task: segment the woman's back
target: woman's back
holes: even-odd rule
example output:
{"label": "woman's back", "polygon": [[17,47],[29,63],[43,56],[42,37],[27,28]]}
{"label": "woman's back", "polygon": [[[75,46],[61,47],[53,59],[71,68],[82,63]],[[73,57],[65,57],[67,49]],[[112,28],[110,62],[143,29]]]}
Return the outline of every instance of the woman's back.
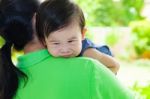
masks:
{"label": "woman's back", "polygon": [[[78,57],[80,58],[67,58],[69,59],[61,58],[55,58],[49,55],[48,51],[46,50],[41,50],[36,52],[28,54],[24,56],[19,59],[19,68],[27,74],[29,79],[27,83],[24,88],[24,84],[22,82],[20,88],[18,89],[17,96],[15,99],[132,99],[132,95],[123,87],[119,84],[114,75],[106,68],[96,61],[91,59],[84,58]],[[118,94],[115,93],[117,92]]]}

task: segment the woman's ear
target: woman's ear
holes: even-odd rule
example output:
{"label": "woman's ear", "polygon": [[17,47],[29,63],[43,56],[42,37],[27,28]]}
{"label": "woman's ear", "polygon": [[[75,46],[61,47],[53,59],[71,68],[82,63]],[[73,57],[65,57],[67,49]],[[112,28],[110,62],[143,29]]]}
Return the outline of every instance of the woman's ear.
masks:
{"label": "woman's ear", "polygon": [[85,37],[85,33],[87,32],[87,28],[84,27],[82,31],[82,41]]}

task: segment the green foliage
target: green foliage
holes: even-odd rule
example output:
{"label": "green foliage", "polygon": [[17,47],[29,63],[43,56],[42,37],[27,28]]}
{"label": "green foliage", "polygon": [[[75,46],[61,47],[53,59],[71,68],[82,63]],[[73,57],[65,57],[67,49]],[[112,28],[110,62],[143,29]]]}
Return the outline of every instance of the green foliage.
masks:
{"label": "green foliage", "polygon": [[117,26],[119,25],[124,26],[128,25],[129,21],[133,20],[137,20],[142,18],[140,14],[140,12],[144,4],[144,0],[122,0],[118,1],[110,0],[75,0],[79,5],[82,9],[85,14],[86,19],[87,21],[87,25],[92,26]]}
{"label": "green foliage", "polygon": [[137,99],[150,99],[150,84],[149,84],[146,86],[139,86],[138,83],[135,83],[132,87],[131,89],[136,92]]}
{"label": "green foliage", "polygon": [[116,43],[120,40],[119,39],[118,40],[119,36],[116,32],[115,30],[107,34],[107,35],[105,39],[106,44],[111,45],[109,46],[114,46],[116,44],[118,44]]}
{"label": "green foliage", "polygon": [[92,33],[90,29],[89,28],[85,34],[85,38],[87,38],[91,40],[95,39],[94,38],[94,35]]}
{"label": "green foliage", "polygon": [[143,17],[140,15],[140,13],[144,4],[144,0],[135,0],[137,1],[133,0],[121,0],[122,4],[124,5],[124,9],[126,14],[125,14],[127,18],[128,16],[129,20],[139,19]]}
{"label": "green foliage", "polygon": [[[150,53],[150,21],[146,20],[141,20],[143,21],[137,21],[131,22],[130,26],[132,30],[133,44],[133,46],[136,52],[139,56],[143,56],[144,55],[145,57],[147,53],[147,57],[150,57],[148,56]],[[144,54],[145,52],[145,56]]]}
{"label": "green foliage", "polygon": [[2,46],[5,42],[5,41],[0,35],[0,49]]}

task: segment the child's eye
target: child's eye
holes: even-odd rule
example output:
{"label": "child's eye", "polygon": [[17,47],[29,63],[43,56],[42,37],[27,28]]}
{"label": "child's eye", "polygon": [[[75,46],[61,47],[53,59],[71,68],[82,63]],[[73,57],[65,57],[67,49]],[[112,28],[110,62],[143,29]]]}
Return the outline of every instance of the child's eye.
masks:
{"label": "child's eye", "polygon": [[69,40],[68,43],[73,43],[78,40]]}
{"label": "child's eye", "polygon": [[61,43],[52,43],[55,45],[59,45]]}
{"label": "child's eye", "polygon": [[73,41],[74,40],[69,40],[68,43],[72,43]]}

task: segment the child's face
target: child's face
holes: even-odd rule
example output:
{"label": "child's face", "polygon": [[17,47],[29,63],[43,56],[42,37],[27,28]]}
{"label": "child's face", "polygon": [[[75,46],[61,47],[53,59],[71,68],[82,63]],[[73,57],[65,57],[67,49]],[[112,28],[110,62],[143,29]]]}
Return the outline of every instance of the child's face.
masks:
{"label": "child's face", "polygon": [[66,58],[70,57],[74,57],[80,54],[82,46],[82,39],[83,37],[81,32],[81,28],[80,28],[78,23],[77,22],[73,22],[71,23],[67,26],[63,28],[58,30],[51,33],[50,34],[45,40],[47,48],[50,54],[56,57],[66,57]]}

